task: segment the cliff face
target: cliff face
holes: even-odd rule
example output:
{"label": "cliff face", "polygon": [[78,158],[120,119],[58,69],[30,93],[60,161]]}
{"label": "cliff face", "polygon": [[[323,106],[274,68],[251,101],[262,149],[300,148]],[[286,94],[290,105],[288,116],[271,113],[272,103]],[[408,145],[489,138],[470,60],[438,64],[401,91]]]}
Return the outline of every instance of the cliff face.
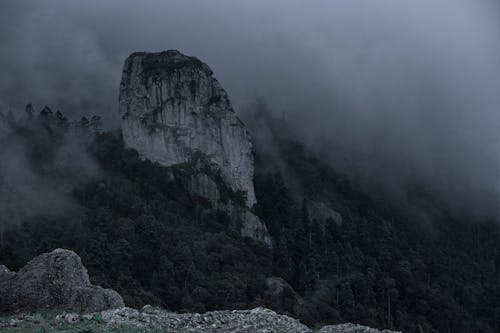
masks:
{"label": "cliff face", "polygon": [[262,242],[272,248],[272,243],[271,238],[265,225],[261,220],[246,207],[243,206],[230,200],[223,200],[219,187],[221,185],[216,183],[208,174],[201,172],[193,173],[193,174],[187,187],[191,193],[208,199],[213,208],[226,212],[230,219],[240,224],[240,234],[244,237],[248,237]]}
{"label": "cliff face", "polygon": [[249,208],[256,202],[253,184],[254,165],[251,139],[244,125],[235,114],[227,94],[216,79],[208,66],[196,58],[186,56],[175,50],[158,53],[134,53],[125,61],[120,89],[119,103],[124,141],[127,146],[137,150],[143,157],[166,166],[188,162],[197,151],[208,156],[211,161],[218,166],[225,181],[236,191],[246,192],[246,204]]}

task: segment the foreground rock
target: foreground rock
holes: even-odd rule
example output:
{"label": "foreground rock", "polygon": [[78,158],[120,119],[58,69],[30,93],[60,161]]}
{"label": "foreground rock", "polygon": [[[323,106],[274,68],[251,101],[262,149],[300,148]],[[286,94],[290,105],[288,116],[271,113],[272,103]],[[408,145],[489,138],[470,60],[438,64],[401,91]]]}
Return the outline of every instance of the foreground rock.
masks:
{"label": "foreground rock", "polygon": [[70,250],[57,249],[51,252],[43,254],[33,259],[17,273],[10,272],[4,265],[0,269],[0,312],[15,312],[51,309],[65,309],[83,312],[93,312],[113,308],[119,308],[124,306],[123,300],[119,294],[113,290],[91,285],[87,271],[78,255]]}
{"label": "foreground rock", "polygon": [[249,332],[275,332],[279,333],[292,332],[310,332],[309,328],[301,323],[297,320],[283,315],[279,315],[270,310],[262,308],[257,308],[252,310],[216,311],[199,314],[195,313],[177,314],[147,306],[141,311],[128,308],[106,311],[101,313],[102,319],[106,322],[112,325],[120,325],[124,324],[142,327],[161,327],[168,331],[199,332]]}
{"label": "foreground rock", "polygon": [[219,167],[223,177],[235,191],[242,191],[246,193],[246,202],[249,208],[256,202],[253,183],[254,164],[251,138],[244,125],[235,114],[227,94],[216,79],[208,66],[196,58],[184,55],[174,49],[160,53],[134,53],[125,61],[120,89],[119,103],[124,141],[127,146],[136,149],[143,157],[166,166],[188,162],[198,152],[205,154]]}
{"label": "foreground rock", "polygon": [[353,324],[347,323],[349,324],[332,325],[326,326],[317,331],[317,333],[399,333],[395,331],[385,330],[381,330],[375,329],[365,326]]}
{"label": "foreground rock", "polygon": [[170,332],[214,333],[218,332],[223,333],[227,332],[238,333],[291,333],[310,333],[314,332],[327,333],[374,333],[385,332],[389,333],[392,331],[381,331],[358,325],[349,324],[326,326],[318,330],[313,330],[294,319],[285,315],[280,315],[271,310],[259,307],[252,310],[215,311],[202,314],[194,313],[177,314],[149,306],[145,306],[141,311],[129,308],[124,308],[104,311],[97,314],[80,316],[73,313],[67,313],[57,316],[57,320],[69,323],[75,323],[94,317],[100,318],[109,325],[116,327],[130,326],[144,328],[160,328]]}

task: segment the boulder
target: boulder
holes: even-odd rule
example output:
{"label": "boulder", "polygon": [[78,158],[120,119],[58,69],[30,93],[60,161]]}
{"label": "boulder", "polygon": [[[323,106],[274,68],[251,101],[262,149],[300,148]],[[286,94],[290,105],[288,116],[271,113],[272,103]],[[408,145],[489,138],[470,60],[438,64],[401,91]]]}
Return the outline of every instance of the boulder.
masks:
{"label": "boulder", "polygon": [[[102,288],[91,284],[87,271],[78,255],[72,251],[61,249],[57,249],[49,253],[45,253],[36,257],[29,262],[18,272],[14,274],[7,271],[0,273],[0,312],[29,311],[52,309],[64,309],[85,312],[101,311],[106,309],[124,307],[123,298],[114,290]],[[9,278],[2,278],[9,275]]]}

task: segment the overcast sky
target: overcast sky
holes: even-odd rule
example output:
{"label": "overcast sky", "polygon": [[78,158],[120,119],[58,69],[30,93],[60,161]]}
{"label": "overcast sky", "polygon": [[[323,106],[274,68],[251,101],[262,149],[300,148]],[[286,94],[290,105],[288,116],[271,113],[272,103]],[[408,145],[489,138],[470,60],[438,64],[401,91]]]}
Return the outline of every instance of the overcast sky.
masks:
{"label": "overcast sky", "polygon": [[1,0],[0,5],[0,109],[18,111],[30,100],[39,108],[46,104],[69,113],[100,113],[111,127],[117,127],[117,96],[122,64],[127,55],[135,51],[158,51],[176,48],[187,54],[196,56],[211,66],[216,76],[229,93],[238,112],[246,109],[256,97],[263,97],[276,113],[285,112],[292,123],[299,127],[305,140],[310,142],[327,141],[335,146],[327,153],[331,162],[361,183],[379,186],[398,195],[406,183],[423,180],[442,191],[460,206],[496,206],[496,196],[500,191],[500,18],[498,6],[490,0],[350,0],[285,1],[259,0],[244,1],[224,0],[197,1],[137,0],[53,0],[37,1]]}

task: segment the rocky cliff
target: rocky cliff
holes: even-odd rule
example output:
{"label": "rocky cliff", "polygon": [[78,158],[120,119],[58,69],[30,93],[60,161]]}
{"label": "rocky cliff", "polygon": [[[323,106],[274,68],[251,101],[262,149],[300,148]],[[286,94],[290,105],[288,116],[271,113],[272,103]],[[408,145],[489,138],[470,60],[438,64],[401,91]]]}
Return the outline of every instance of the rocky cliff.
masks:
{"label": "rocky cliff", "polygon": [[127,146],[136,149],[143,157],[166,166],[188,162],[197,151],[208,156],[220,169],[222,176],[235,191],[243,191],[246,195],[246,203],[249,208],[255,203],[253,181],[254,165],[251,139],[244,125],[236,115],[227,94],[215,78],[211,69],[197,58],[186,56],[174,50],[159,53],[133,53],[125,62],[120,89],[119,103],[124,141]]}
{"label": "rocky cliff", "polygon": [[[249,209],[256,202],[253,183],[254,167],[251,138],[244,125],[236,115],[227,94],[216,79],[208,66],[196,58],[184,55],[175,50],[158,53],[134,53],[126,59],[121,82],[119,102],[123,135],[126,146],[137,150],[142,157],[166,166],[190,164],[192,169],[191,180],[187,185],[191,193],[208,199],[213,208],[226,212],[235,225],[240,225],[240,232],[243,237],[249,237],[271,246],[271,240],[265,225]],[[239,200],[223,198],[221,192],[227,193],[226,189],[221,189],[221,181],[229,186],[230,191],[243,198],[242,202]]]}
{"label": "rocky cliff", "polygon": [[33,259],[17,273],[11,272],[6,266],[0,265],[0,312],[27,311],[51,309],[67,309],[86,312],[99,311],[107,309],[123,307],[124,303],[121,296],[113,290],[91,285],[87,271],[78,255],[70,250],[57,249],[51,252],[43,254]]}

